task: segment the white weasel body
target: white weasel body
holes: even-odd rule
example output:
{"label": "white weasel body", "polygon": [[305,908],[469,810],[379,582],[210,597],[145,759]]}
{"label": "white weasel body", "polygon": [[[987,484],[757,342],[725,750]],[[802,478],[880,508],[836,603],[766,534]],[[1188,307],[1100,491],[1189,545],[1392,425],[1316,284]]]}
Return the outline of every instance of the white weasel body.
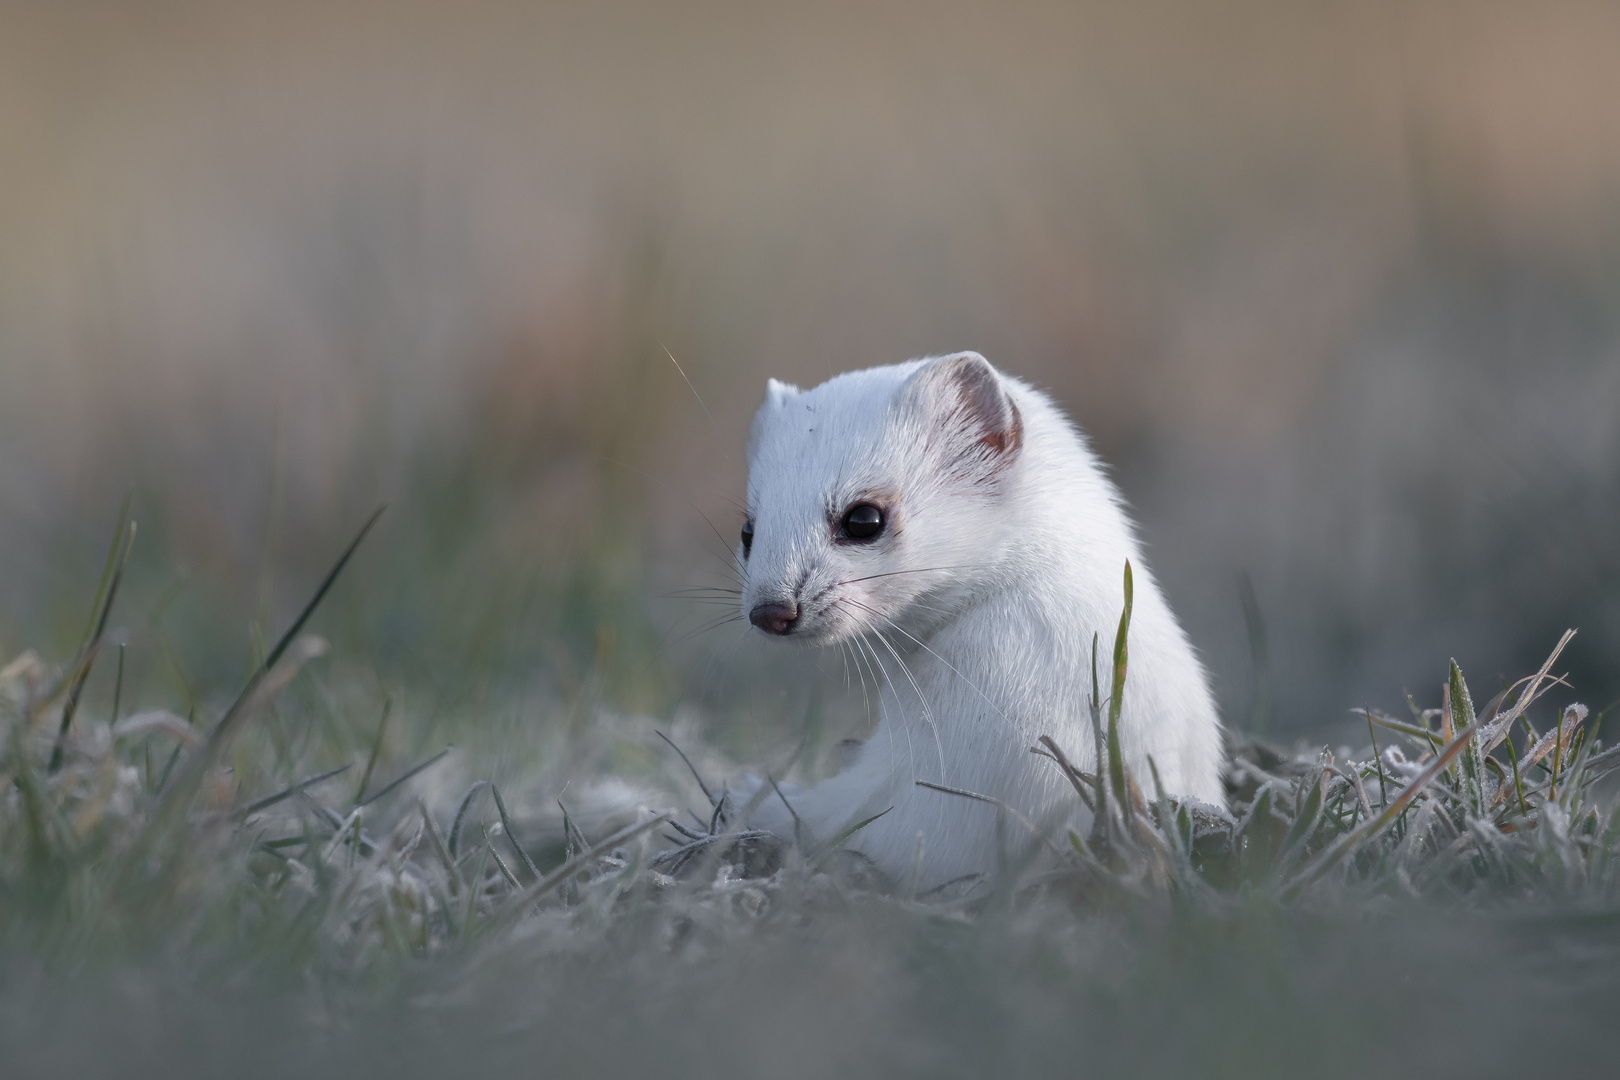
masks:
{"label": "white weasel body", "polygon": [[[1093,635],[1099,638],[1102,691],[1108,691],[1110,649],[1123,606],[1122,573],[1127,559],[1133,566],[1134,603],[1120,736],[1124,758],[1142,784],[1149,783],[1151,758],[1168,793],[1221,803],[1221,731],[1203,670],[1147,568],[1116,490],[1079,434],[1048,397],[970,353],[848,373],[804,393],[773,380],[753,426],[749,452],[749,543],[739,550],[744,612],[768,632],[846,648],[848,661],[880,685],[881,720],[849,769],[810,789],[784,789],[798,823],[774,794],[756,801],[752,824],[809,843],[827,843],[856,823],[892,807],[846,843],[893,879],[928,888],[976,874],[989,876],[1032,843],[1026,831],[991,806],[916,786],[922,780],[993,796],[1043,826],[1083,823],[1084,807],[1052,762],[1029,752],[1047,734],[1086,772],[1096,768],[1089,714]],[[850,506],[882,521],[877,536],[854,538]]]}

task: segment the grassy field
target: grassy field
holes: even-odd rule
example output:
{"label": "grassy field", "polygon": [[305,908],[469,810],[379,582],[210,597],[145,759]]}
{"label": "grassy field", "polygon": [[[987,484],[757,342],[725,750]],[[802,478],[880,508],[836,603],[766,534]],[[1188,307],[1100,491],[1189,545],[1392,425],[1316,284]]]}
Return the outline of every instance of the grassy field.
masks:
{"label": "grassy field", "polygon": [[[1620,697],[1620,9],[1620,5],[1142,0],[793,4],[570,0],[0,3],[0,1076],[577,1075],[1620,1075],[1604,1035],[1619,982],[1611,700]],[[747,432],[769,376],[809,387],[841,371],[968,347],[1048,393],[1083,429],[1129,503],[1154,573],[1208,669],[1234,748],[1229,806],[1199,815],[1159,798],[1151,775],[1074,776],[1074,799],[1105,803],[1100,832],[1051,831],[994,895],[957,905],[727,831],[707,794],[746,767],[813,784],[872,717],[858,671],[752,632],[724,592],[744,507]],[[1136,677],[1103,661],[1092,736],[1106,747],[1112,688]],[[389,509],[338,565],[378,502]]]}
{"label": "grassy field", "polygon": [[[1593,1074],[1617,1057],[1603,1035],[1620,955],[1620,821],[1600,787],[1620,759],[1557,675],[1560,640],[1540,672],[1486,695],[1452,665],[1440,700],[1398,719],[1367,709],[1365,749],[1285,751],[1236,739],[1229,813],[1176,805],[1112,756],[1100,782],[1047,753],[1097,811],[1090,835],[1043,834],[1044,854],[973,905],[944,903],[862,875],[825,851],[808,858],[729,831],[705,796],[734,764],[691,716],[637,717],[583,691],[563,706],[507,693],[471,700],[462,719],[416,715],[360,657],[337,655],[319,633],[327,590],[366,557],[365,529],[317,582],[299,616],[257,645],[241,686],[200,687],[162,707],[126,708],[129,652],[108,634],[136,533],[125,511],[76,652],[7,658],[0,675],[0,1045],[7,1076],[548,1074],[765,1075],[1359,1075],[1375,1069],[1448,1075]],[[1099,745],[1112,744],[1112,707],[1129,688],[1125,620],[1091,712]]]}

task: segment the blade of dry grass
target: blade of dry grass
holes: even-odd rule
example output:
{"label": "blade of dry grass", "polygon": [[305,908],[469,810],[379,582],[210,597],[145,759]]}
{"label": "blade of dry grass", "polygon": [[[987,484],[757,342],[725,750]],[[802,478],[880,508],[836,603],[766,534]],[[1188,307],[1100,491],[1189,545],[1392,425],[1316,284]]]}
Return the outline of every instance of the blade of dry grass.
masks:
{"label": "blade of dry grass", "polygon": [[983,802],[995,806],[1011,815],[1033,835],[1055,856],[1061,861],[1066,861],[1064,854],[1058,846],[1026,816],[1000,799],[967,790],[932,783],[927,781],[916,780],[915,785],[950,795]]}
{"label": "blade of dry grass", "polygon": [[696,768],[687,755],[666,735],[661,731],[654,731],[657,736],[670,746],[686,765],[703,793],[712,805],[715,801],[713,795]]}
{"label": "blade of dry grass", "polygon": [[1073,765],[1058,745],[1050,736],[1042,735],[1039,740],[1041,747],[1032,747],[1030,752],[1046,757],[1055,762],[1082,801],[1092,813],[1096,814],[1096,804],[1087,788],[1096,786],[1097,782],[1095,777],[1089,778]]}
{"label": "blade of dry grass", "polygon": [[1482,738],[1484,751],[1489,752],[1505,737],[1509,728],[1543,692],[1541,685],[1547,681],[1553,664],[1576,633],[1575,629],[1566,629],[1556,645],[1538,672],[1520,683],[1528,681],[1528,688],[1507,711],[1494,718]]}

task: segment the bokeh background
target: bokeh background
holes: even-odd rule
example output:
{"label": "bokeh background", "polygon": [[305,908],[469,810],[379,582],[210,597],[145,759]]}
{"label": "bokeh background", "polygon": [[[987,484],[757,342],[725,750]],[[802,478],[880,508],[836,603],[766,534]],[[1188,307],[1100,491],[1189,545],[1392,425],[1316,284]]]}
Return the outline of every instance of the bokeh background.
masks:
{"label": "bokeh background", "polygon": [[260,639],[284,625],[366,514],[381,501],[391,510],[320,619],[335,655],[424,715],[471,716],[492,701],[524,701],[522,723],[580,722],[532,703],[571,701],[662,717],[687,709],[744,756],[819,710],[858,727],[838,665],[704,625],[726,611],[668,594],[725,580],[742,487],[742,437],[768,374],[810,385],[841,370],[967,347],[1049,389],[1091,434],[1136,510],[1154,567],[1210,666],[1228,722],[1280,737],[1336,738],[1352,705],[1401,710],[1403,688],[1432,706],[1449,656],[1483,686],[1533,670],[1566,625],[1581,629],[1566,657],[1579,697],[1599,709],[1620,692],[1620,10],[1601,2],[841,3],[7,3],[0,7],[0,658],[30,646],[62,658],[77,644],[121,498],[130,491],[142,531],[115,622],[145,678],[128,692],[161,701],[233,688]]}

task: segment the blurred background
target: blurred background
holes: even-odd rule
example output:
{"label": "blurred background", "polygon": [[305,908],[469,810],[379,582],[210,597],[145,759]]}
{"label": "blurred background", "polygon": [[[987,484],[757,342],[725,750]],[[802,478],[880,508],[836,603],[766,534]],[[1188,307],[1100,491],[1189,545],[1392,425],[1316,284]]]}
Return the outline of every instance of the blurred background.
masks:
{"label": "blurred background", "polygon": [[757,642],[676,590],[726,582],[742,492],[744,432],[768,374],[809,385],[843,370],[969,347],[1049,390],[1091,434],[1138,514],[1153,566],[1210,667],[1228,723],[1281,738],[1353,738],[1347,708],[1436,705],[1449,656],[1483,688],[1533,671],[1567,625],[1581,630],[1565,657],[1579,698],[1599,710],[1620,692],[1620,7],[1606,3],[1379,2],[839,3],[9,3],[0,8],[0,662],[28,646],[64,658],[78,642],[123,496],[142,529],[114,623],[145,675],[126,701],[229,694],[264,636],[280,632],[372,507],[391,508],[319,619],[339,670],[447,726],[509,702],[510,725],[579,724],[578,705],[692,721],[746,757],[810,723],[859,730],[839,661]]}

